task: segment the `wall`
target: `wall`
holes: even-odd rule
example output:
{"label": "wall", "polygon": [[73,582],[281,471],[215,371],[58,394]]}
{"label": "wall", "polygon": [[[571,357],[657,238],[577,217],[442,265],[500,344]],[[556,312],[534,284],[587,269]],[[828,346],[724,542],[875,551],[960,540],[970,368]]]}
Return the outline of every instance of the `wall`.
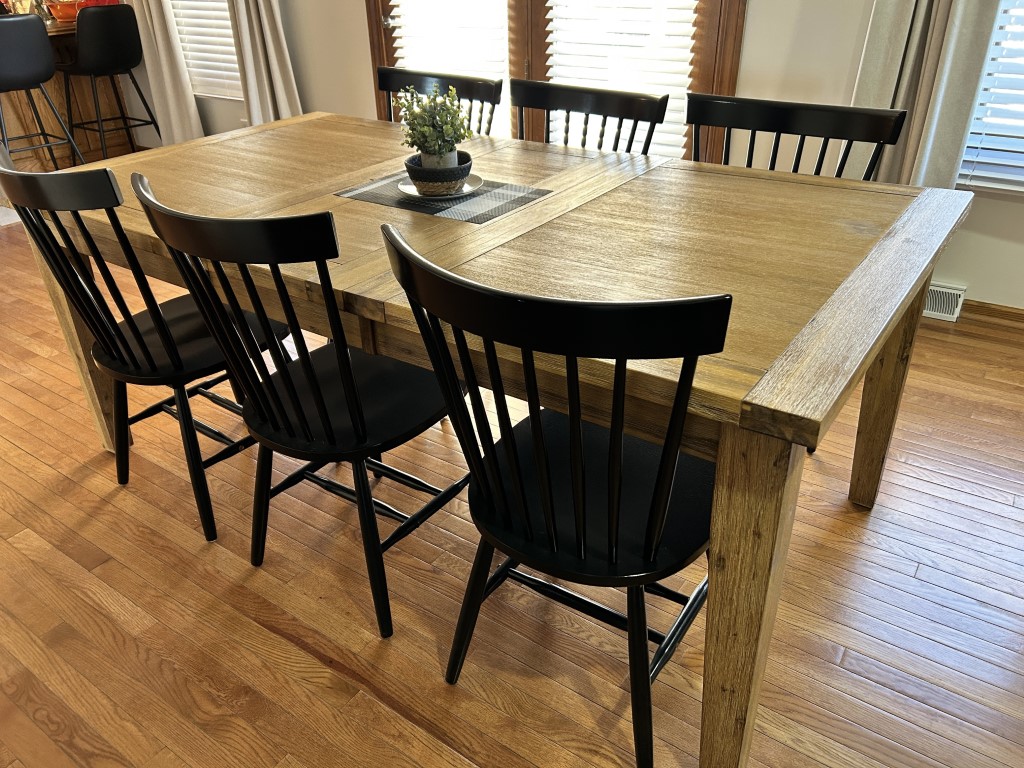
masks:
{"label": "wall", "polygon": [[[737,89],[739,95],[787,100],[850,104],[861,51],[873,0],[747,0],[747,13]],[[967,299],[1024,308],[1024,228],[1019,224],[1024,217],[1024,196],[977,191],[970,214],[942,255],[936,267],[933,281],[967,287]]]}

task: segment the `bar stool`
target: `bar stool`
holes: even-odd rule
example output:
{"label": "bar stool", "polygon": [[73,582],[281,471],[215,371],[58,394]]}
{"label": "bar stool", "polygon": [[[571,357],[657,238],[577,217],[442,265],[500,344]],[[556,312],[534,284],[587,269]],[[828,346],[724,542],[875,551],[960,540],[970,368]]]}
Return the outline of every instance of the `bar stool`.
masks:
{"label": "bar stool", "polygon": [[[131,129],[152,125],[159,136],[160,130],[155,117],[132,71],[142,62],[142,47],[134,9],[127,5],[83,7],[77,16],[76,37],[76,53],[74,61],[57,64],[57,69],[64,73],[67,112],[72,134],[76,128],[99,133],[102,157],[108,158],[106,130],[125,131],[132,152],[137,150]],[[70,79],[72,75],[89,76],[96,119],[73,121]],[[128,76],[147,114],[149,119],[128,116],[114,78],[115,74]],[[97,84],[97,77],[108,77],[118,109],[118,115],[106,117],[101,115]],[[108,127],[111,122],[120,124]]]}
{"label": "bar stool", "polygon": [[[85,161],[43,84],[54,76],[55,70],[54,56],[43,20],[35,14],[0,15],[0,93],[23,91],[33,115],[38,131],[9,137],[4,117],[2,101],[0,101],[0,138],[10,154],[46,148],[54,168],[58,168],[54,147],[69,144],[79,161]],[[33,95],[34,90],[41,91],[64,136],[49,132],[44,124]],[[13,141],[42,139],[24,146],[11,147]]]}

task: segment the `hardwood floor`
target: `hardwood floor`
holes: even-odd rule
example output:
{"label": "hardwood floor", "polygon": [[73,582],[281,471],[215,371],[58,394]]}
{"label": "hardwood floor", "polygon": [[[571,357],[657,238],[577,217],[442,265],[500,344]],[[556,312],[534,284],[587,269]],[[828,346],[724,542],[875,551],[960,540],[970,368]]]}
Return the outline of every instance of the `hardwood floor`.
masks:
{"label": "hardwood floor", "polygon": [[[136,428],[129,486],[116,486],[112,456],[100,450],[71,364],[19,224],[0,229],[0,662],[0,768],[243,766],[607,766],[632,764],[625,637],[514,585],[503,586],[485,606],[460,683],[449,687],[441,678],[476,537],[459,498],[386,556],[396,630],[388,641],[377,636],[353,508],[307,483],[274,500],[265,566],[255,570],[247,562],[253,451],[216,466],[209,474],[220,536],[212,545],[202,537],[173,420],[153,419]],[[858,402],[851,402],[819,450],[808,458],[752,750],[753,766],[1015,768],[1024,764],[1024,327],[1002,317],[977,314],[952,324],[924,321],[878,503],[868,514],[846,502]],[[696,765],[704,626],[701,616],[654,687],[657,765]],[[464,469],[454,436],[446,423],[391,458],[430,477],[452,479]],[[407,508],[411,498],[384,480],[376,493]],[[238,424],[200,405],[201,415],[238,433]],[[652,600],[651,622],[664,627],[669,618]],[[702,575],[696,565],[678,579],[690,588]],[[157,397],[134,388],[134,407]]]}

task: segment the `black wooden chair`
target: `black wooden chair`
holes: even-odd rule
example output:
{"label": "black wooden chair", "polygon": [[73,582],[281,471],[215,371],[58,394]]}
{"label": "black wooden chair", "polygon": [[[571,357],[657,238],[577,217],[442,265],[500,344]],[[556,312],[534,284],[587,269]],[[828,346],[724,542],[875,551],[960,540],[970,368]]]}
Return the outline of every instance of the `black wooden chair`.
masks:
{"label": "black wooden chair", "polygon": [[445,94],[453,86],[465,107],[471,130],[485,136],[490,134],[494,110],[500,100],[502,88],[502,80],[452,74],[447,74],[381,66],[377,68],[377,89],[387,93],[387,115],[389,122],[398,120],[394,108],[394,96],[405,87],[412,86],[421,94],[431,93],[435,85]]}
{"label": "black wooden chair", "polygon": [[595,131],[590,129],[590,117],[600,117],[600,124],[596,131],[597,135],[596,149],[603,149],[609,117],[616,121],[610,150],[619,151],[624,124],[629,121],[629,131],[622,151],[631,152],[640,123],[647,123],[641,151],[644,155],[648,154],[656,126],[664,122],[670,95],[647,94],[567,85],[549,82],[517,79],[510,80],[511,104],[517,109],[518,138],[525,138],[525,108],[544,110],[546,143],[552,143],[551,131],[553,118],[560,116],[563,124],[562,144],[568,146],[573,113],[580,116],[582,133],[581,146],[587,148],[588,132],[591,136]]}
{"label": "black wooden chair", "polygon": [[[492,289],[448,273],[415,253],[392,226],[382,227],[393,271],[405,290],[447,400],[451,419],[470,468],[469,510],[482,538],[471,570],[445,677],[453,685],[459,676],[483,600],[509,578],[627,632],[636,763],[649,767],[653,760],[651,682],[670,657],[706,598],[706,579],[688,599],[657,583],[695,561],[708,547],[715,463],[678,452],[698,355],[722,351],[731,307],[730,295],[627,303],[574,301],[526,296]],[[658,445],[624,434],[629,359],[683,358],[664,441]],[[606,373],[613,388],[610,403],[587,402],[581,390],[580,357],[615,360]],[[628,611],[625,616],[522,569],[578,584],[626,588]],[[645,592],[672,599],[685,607],[665,634],[646,626]],[[522,367],[530,415],[514,425],[505,399],[506,366]],[[544,391],[545,369],[564,370],[568,386],[562,391]],[[497,429],[490,425],[481,385],[493,390]],[[568,402],[568,416],[545,406],[557,401]],[[506,557],[488,577],[495,548]],[[468,387],[469,407],[463,395],[461,381]],[[650,658],[648,640],[659,644]],[[610,429],[589,421],[593,416]]]}
{"label": "black wooden chair", "polygon": [[[178,419],[191,484],[206,540],[215,540],[217,531],[204,470],[254,444],[251,436],[235,440],[215,428],[193,418],[189,400],[197,393],[239,415],[241,407],[210,389],[226,380],[225,360],[206,328],[195,302],[187,294],[159,303],[116,213],[123,199],[113,174],[105,169],[45,174],[15,172],[7,154],[0,149],[0,187],[14,207],[47,266],[73,308],[95,339],[92,356],[98,368],[110,376],[114,384],[113,411],[116,475],[118,484],[128,483],[130,426],[158,413],[166,413]],[[132,415],[128,415],[127,384],[170,387],[173,395]],[[81,211],[103,210],[113,236],[86,222]],[[196,432],[223,444],[223,448],[204,460]],[[101,253],[96,242],[107,239],[115,253]],[[137,294],[146,308],[134,313],[131,308]],[[275,324],[273,334],[287,335],[283,325]],[[110,267],[118,262],[128,268]]]}
{"label": "black wooden chair", "polygon": [[[124,131],[132,152],[137,150],[133,129],[151,125],[159,136],[159,125],[132,71],[141,64],[143,55],[137,19],[132,5],[116,5],[85,7],[79,12],[76,22],[76,53],[73,61],[58,63],[57,69],[63,72],[68,120],[72,133],[77,129],[98,133],[103,158],[108,158],[106,135],[108,131]],[[73,120],[70,76],[89,76],[95,114],[95,119]],[[115,79],[116,75],[127,75],[146,113],[148,118],[128,116]],[[98,77],[107,77],[118,109],[118,115],[102,116],[97,85]]]}
{"label": "black wooden chair", "polygon": [[[53,148],[67,144],[80,162],[84,160],[68,129],[43,84],[52,78],[55,72],[54,55],[43,20],[35,14],[0,15],[0,93],[20,91],[24,93],[38,130],[30,133],[10,137],[4,117],[2,100],[0,103],[0,140],[10,154],[45,148],[55,170],[59,167]],[[42,94],[61,131],[59,135],[50,132],[43,121],[33,95],[34,90]],[[18,146],[11,145],[18,141]]]}
{"label": "black wooden chair", "polygon": [[813,169],[813,175],[821,175],[825,168],[831,142],[836,142],[841,148],[833,173],[829,163],[828,172],[838,178],[843,176],[852,149],[859,141],[873,147],[861,179],[870,180],[874,174],[884,145],[894,145],[898,140],[907,115],[905,110],[882,109],[799,103],[688,93],[686,122],[693,125],[693,158],[718,163],[718,158],[701,157],[702,128],[725,128],[724,150],[719,162],[729,164],[735,130],[748,131],[744,165],[749,168],[754,167],[756,142],[759,133],[771,134],[772,140],[768,169],[777,170],[782,135],[796,136],[796,143],[788,170],[795,173],[800,171],[807,139],[812,138],[818,149]]}
{"label": "black wooden chair", "polygon": [[[364,552],[380,634],[387,638],[393,631],[382,553],[414,530],[468,484],[468,475],[442,490],[378,461],[381,455],[424,432],[447,414],[445,402],[432,371],[382,356],[368,354],[348,345],[329,270],[339,257],[332,214],[328,212],[273,219],[220,219],[194,216],[169,209],[156,200],[145,177],[135,173],[132,184],[156,233],[163,239],[227,359],[230,372],[245,396],[242,418],[259,444],[252,530],[252,563],[258,566],[263,561],[270,501],[274,496],[306,479],[357,504]],[[331,341],[312,350],[304,341],[283,271],[291,264],[304,264],[316,271]],[[296,359],[289,361],[280,345],[270,347],[271,368],[256,347],[241,314],[241,306],[251,306],[264,326],[272,315],[285,318],[295,338]],[[409,516],[372,497],[367,470],[432,496],[420,510]],[[270,486],[274,452],[308,462],[275,485]],[[335,461],[351,463],[355,490],[316,473]],[[382,543],[374,513],[400,521],[400,525]]]}

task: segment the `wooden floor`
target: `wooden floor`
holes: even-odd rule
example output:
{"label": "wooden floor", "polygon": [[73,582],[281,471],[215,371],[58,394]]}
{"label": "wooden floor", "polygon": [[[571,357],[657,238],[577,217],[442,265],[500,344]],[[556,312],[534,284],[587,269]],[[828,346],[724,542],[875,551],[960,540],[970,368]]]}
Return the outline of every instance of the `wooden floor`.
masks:
{"label": "wooden floor", "polygon": [[[249,507],[255,456],[251,451],[210,472],[220,538],[210,545],[201,536],[174,421],[156,418],[136,428],[130,485],[116,486],[112,457],[99,449],[79,386],[19,225],[0,229],[0,750],[0,768],[235,766],[628,766],[632,758],[624,638],[514,585],[505,585],[486,603],[460,684],[447,687],[441,676],[476,537],[460,499],[386,556],[397,632],[383,641],[376,634],[353,508],[313,487],[300,487],[274,502],[265,566],[256,570],[247,563]],[[851,403],[816,454],[808,458],[752,750],[751,765],[793,768],[820,766],[991,768],[1024,766],[1024,327],[969,316],[954,324],[924,321],[877,507],[868,514],[846,503],[857,402]],[[696,765],[704,625],[700,618],[654,687],[658,766]],[[392,458],[435,478],[454,478],[463,468],[450,425],[442,425]],[[408,509],[415,500],[383,482],[378,495]],[[678,580],[689,586],[702,576],[696,565]],[[666,625],[668,614],[652,609],[652,623]],[[152,397],[135,390],[135,406]]]}

